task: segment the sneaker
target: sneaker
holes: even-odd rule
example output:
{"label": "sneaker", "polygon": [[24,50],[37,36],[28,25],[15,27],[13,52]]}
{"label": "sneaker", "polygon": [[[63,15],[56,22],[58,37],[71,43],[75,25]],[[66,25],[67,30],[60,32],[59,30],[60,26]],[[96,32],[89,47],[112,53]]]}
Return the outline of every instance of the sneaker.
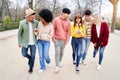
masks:
{"label": "sneaker", "polygon": [[95,57],[93,57],[92,60],[93,63],[95,63]]}
{"label": "sneaker", "polygon": [[85,66],[87,64],[86,61],[87,60],[82,60],[82,62]]}
{"label": "sneaker", "polygon": [[76,73],[79,73],[79,67],[76,67]]}
{"label": "sneaker", "polygon": [[74,66],[76,63],[75,59],[73,62]]}
{"label": "sneaker", "polygon": [[31,73],[33,72],[33,69],[31,67],[28,72]]}
{"label": "sneaker", "polygon": [[60,67],[58,66],[56,66],[54,72],[57,73],[59,72]]}
{"label": "sneaker", "polygon": [[82,64],[82,60],[81,58],[79,64]]}
{"label": "sneaker", "polygon": [[62,67],[62,63],[60,61],[59,66],[60,67]]}
{"label": "sneaker", "polygon": [[98,71],[101,70],[101,65],[99,64],[98,63],[97,68]]}
{"label": "sneaker", "polygon": [[40,69],[38,73],[43,73],[45,71],[42,69]]}

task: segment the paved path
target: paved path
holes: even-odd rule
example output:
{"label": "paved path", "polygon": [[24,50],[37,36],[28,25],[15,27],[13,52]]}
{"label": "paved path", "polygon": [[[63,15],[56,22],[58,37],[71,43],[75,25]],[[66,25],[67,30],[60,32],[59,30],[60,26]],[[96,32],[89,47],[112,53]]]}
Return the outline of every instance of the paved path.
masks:
{"label": "paved path", "polygon": [[28,71],[27,59],[23,58],[21,54],[21,50],[18,47],[17,42],[17,38],[16,33],[17,35],[17,30],[12,30],[10,31],[0,32],[0,80],[120,80],[120,75],[119,77],[120,71],[120,51],[119,45],[120,47],[120,31],[116,31],[114,34],[110,34],[110,37],[109,44],[106,48],[105,50],[104,59],[102,65],[102,69],[101,71],[97,71],[96,68],[98,60],[98,54],[96,57],[96,62],[94,63],[91,62],[93,47],[93,45],[91,44],[88,52],[87,61],[87,65],[80,65],[80,73],[78,74],[77,75],[75,71],[75,67],[72,63],[72,56],[71,58],[72,52],[70,42],[69,43],[66,47],[65,49],[63,61],[63,65],[61,68],[60,72],[56,74],[57,73],[54,73],[55,64],[54,59],[54,46],[52,42],[51,44],[50,51],[51,63],[51,67],[46,69],[46,70],[44,73],[40,74],[38,74],[39,66],[38,51],[36,54],[36,58],[35,62],[34,71],[32,74],[30,74],[26,71]]}

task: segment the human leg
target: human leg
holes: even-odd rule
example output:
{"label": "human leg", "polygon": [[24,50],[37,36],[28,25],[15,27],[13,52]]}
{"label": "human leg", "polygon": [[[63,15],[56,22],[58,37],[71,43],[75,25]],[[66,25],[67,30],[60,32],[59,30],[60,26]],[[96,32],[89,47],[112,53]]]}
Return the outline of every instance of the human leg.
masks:
{"label": "human leg", "polygon": [[45,66],[44,55],[43,42],[42,40],[38,40],[38,50],[40,63],[40,69],[45,70]]}
{"label": "human leg", "polygon": [[31,71],[32,71],[34,64],[36,51],[36,46],[34,45],[29,45],[30,49],[30,56],[31,54],[30,63],[30,67]]}

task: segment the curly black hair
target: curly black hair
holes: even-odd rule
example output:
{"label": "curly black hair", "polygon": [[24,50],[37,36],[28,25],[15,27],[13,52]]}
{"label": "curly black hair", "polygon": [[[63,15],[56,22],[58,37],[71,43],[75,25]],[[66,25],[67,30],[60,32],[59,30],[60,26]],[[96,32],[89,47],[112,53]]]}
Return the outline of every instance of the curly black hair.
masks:
{"label": "curly black hair", "polygon": [[48,9],[43,9],[39,12],[39,16],[45,20],[47,22],[51,22],[53,20],[53,16],[52,12]]}
{"label": "curly black hair", "polygon": [[86,10],[84,14],[90,16],[91,15],[91,11],[90,10]]}

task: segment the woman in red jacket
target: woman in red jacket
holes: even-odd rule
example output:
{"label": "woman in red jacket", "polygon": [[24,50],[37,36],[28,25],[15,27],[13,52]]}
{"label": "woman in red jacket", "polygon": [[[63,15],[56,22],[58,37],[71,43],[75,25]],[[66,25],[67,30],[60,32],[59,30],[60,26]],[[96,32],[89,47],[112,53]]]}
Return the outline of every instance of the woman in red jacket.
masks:
{"label": "woman in red jacket", "polygon": [[102,17],[100,15],[96,15],[95,17],[94,24],[92,24],[91,35],[91,41],[94,45],[93,60],[95,59],[96,54],[98,51],[99,49],[99,63],[97,67],[97,70],[100,70],[101,68],[101,64],[103,59],[103,55],[105,48],[108,43],[109,35],[109,30],[108,26],[106,22],[102,22]]}

